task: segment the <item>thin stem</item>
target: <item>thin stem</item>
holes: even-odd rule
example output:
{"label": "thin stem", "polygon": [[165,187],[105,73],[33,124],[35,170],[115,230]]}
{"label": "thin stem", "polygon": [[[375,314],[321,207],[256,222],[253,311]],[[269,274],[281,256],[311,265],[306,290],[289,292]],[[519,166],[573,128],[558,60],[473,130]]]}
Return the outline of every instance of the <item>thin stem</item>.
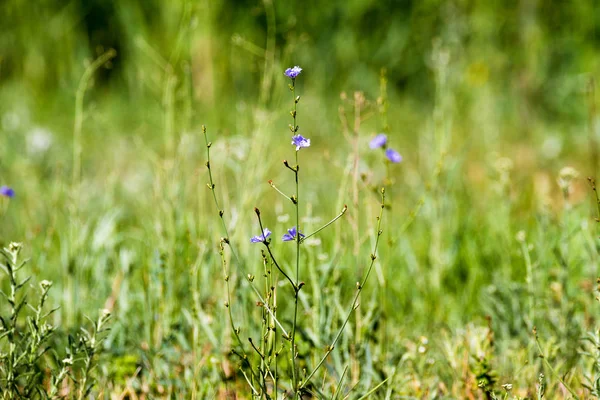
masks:
{"label": "thin stem", "polygon": [[248,338],[248,340],[250,343],[253,349],[256,351],[260,358],[264,361],[265,357],[262,353],[256,346],[253,341],[252,338]]}
{"label": "thin stem", "polygon": [[[231,298],[230,299],[229,280],[229,276],[226,271],[226,262],[224,256],[224,248],[223,244],[224,240],[222,240],[220,244],[219,253],[220,253],[224,271],[227,290],[227,298],[228,298],[226,306],[228,310],[229,319],[230,325],[238,342],[242,352],[241,354],[232,349],[232,353],[236,354],[247,366],[250,369],[251,377],[257,381],[266,394],[266,385],[263,378],[259,372],[254,370],[247,354],[244,349],[243,343],[239,335],[239,329],[236,328],[234,324],[230,306]],[[280,326],[285,334],[285,330],[281,326],[281,325],[274,316],[273,312],[263,298],[257,293],[261,303],[263,304],[263,308],[270,314],[272,315],[274,322]],[[265,357],[263,355],[256,347],[250,337],[249,340],[253,348],[257,351],[261,358],[261,364],[264,364]],[[257,290],[250,279],[248,279],[253,289],[257,292]]]}
{"label": "thin stem", "polygon": [[591,170],[595,173],[598,166],[598,162],[599,156],[597,142],[595,137],[596,127],[596,118],[595,85],[595,80],[592,76],[588,82],[588,131],[589,143],[591,151]]}
{"label": "thin stem", "polygon": [[227,271],[224,250],[224,243],[228,244],[237,262],[237,257],[230,245],[229,233],[223,217],[224,211],[220,208],[219,203],[214,190],[216,186],[214,182],[210,165],[210,150],[212,143],[208,141],[208,138],[205,126],[203,124],[202,129],[206,144],[207,152],[207,160],[206,164],[209,174],[209,182],[208,186],[213,196],[213,199],[219,215],[226,238],[222,238],[219,247],[219,252],[223,269],[225,284],[226,282],[227,300],[226,308],[227,308],[230,326],[239,345],[242,351],[242,355],[240,357],[247,365],[250,369],[252,376],[254,376],[254,372],[244,348],[243,343],[239,335],[239,331],[235,326],[231,310],[231,292],[229,282],[230,277]]}
{"label": "thin stem", "polygon": [[215,192],[215,188],[216,186],[214,182],[210,161],[210,150],[212,143],[208,139],[206,127],[203,124],[202,129],[205,140],[207,151],[207,159],[206,166],[208,170],[209,174],[209,181],[210,183],[206,186],[211,190],[216,208],[217,208],[219,217],[221,221],[222,227],[225,234],[226,243],[228,244],[231,251],[239,265],[240,261],[236,253],[232,247],[230,243],[230,237],[227,226],[224,219],[224,210],[221,209]]}
{"label": "thin stem", "polygon": [[538,337],[537,330],[534,326],[533,332],[536,344],[539,352],[539,356],[550,370],[552,373],[567,390],[576,400],[579,400],[579,398],[572,388],[568,385],[565,382],[561,377],[555,370],[549,362],[544,355],[541,345]]}
{"label": "thin stem", "polygon": [[270,247],[270,243],[265,241],[264,243],[268,251],[271,258],[278,269],[285,277],[288,280],[292,286],[295,292],[299,290],[299,287],[293,281],[289,276],[279,265],[274,257],[274,256]]}
{"label": "thin stem", "polygon": [[230,306],[231,304],[231,298],[229,281],[230,279],[229,275],[227,271],[226,262],[224,253],[224,249],[223,240],[219,243],[219,252],[223,269],[225,283],[226,283],[227,298],[227,302],[225,305],[228,311],[229,320],[231,328],[239,344],[243,354],[242,359],[247,362],[252,371],[252,367],[249,362],[243,346],[243,343],[239,335],[239,330],[235,327],[231,310]]}
{"label": "thin stem", "polygon": [[[272,346],[273,352],[274,371],[273,382],[273,391],[275,400],[277,400],[278,376],[278,356],[279,352],[277,349],[277,336],[275,326],[270,324],[272,334],[273,342]],[[278,281],[277,277],[272,274],[271,275],[272,306],[276,313],[277,307],[277,294],[275,288],[277,287]]]}
{"label": "thin stem", "polygon": [[368,398],[369,397],[382,386],[391,378],[388,377],[366,393],[357,400],[363,400]]}
{"label": "thin stem", "polygon": [[[212,173],[210,161],[210,149],[212,144],[208,139],[206,128],[203,124],[202,129],[207,149],[207,160],[206,164],[209,174],[209,182],[207,185],[212,193],[215,206],[216,206],[225,236],[221,241],[221,256],[224,261],[223,244],[227,244],[243,275],[246,276],[250,286],[256,295],[263,307],[271,317],[276,325],[280,328],[284,338],[289,338],[290,334],[286,330],[278,319],[275,312],[261,295],[260,292],[253,283],[250,275],[245,273],[245,269],[231,243],[230,236],[224,218],[224,210],[221,209],[215,191],[215,185]],[[235,328],[231,311],[231,299],[229,286],[227,282],[228,306],[228,310],[231,326],[236,338],[243,350],[242,342],[237,330]],[[255,375],[245,353],[243,356],[232,349],[233,353],[237,354],[249,364],[253,379]],[[258,393],[248,378],[245,372],[241,370],[254,393],[258,395]],[[274,379],[275,383],[275,394],[277,390],[276,379]],[[266,387],[263,388],[266,394]],[[289,281],[294,282],[288,277]],[[274,375],[277,376],[277,370]]]}
{"label": "thin stem", "polygon": [[267,181],[269,182],[270,186],[274,189],[280,194],[288,200],[292,201],[292,203],[294,203],[294,199],[291,197],[282,192],[281,190],[276,187],[272,180]]}
{"label": "thin stem", "polygon": [[588,177],[588,180],[594,192],[595,196],[597,209],[598,215],[596,219],[599,223],[600,221],[600,197],[599,197],[596,185],[595,179],[591,178],[593,177]]}
{"label": "thin stem", "polygon": [[[299,290],[297,286],[294,282],[284,270],[280,267],[275,258],[271,250],[270,245],[270,243],[265,237],[262,243],[266,246],[266,247],[268,251],[271,258],[278,269],[288,280],[292,286],[295,291]],[[257,216],[258,219],[261,232],[264,232],[264,230],[262,222],[258,208],[255,208],[255,212]]]}
{"label": "thin stem", "polygon": [[313,236],[326,228],[332,224],[340,218],[346,213],[347,209],[347,205],[344,205],[344,207],[340,213],[335,217],[327,223],[315,231],[310,234],[305,236],[306,237],[301,238],[300,242],[304,242],[307,239]]}
{"label": "thin stem", "polygon": [[358,300],[363,289],[371,272],[377,257],[376,255],[381,235],[382,235],[381,224],[383,214],[385,198],[385,191],[382,187],[381,194],[381,206],[380,213],[377,219],[377,228],[376,239],[373,251],[370,257],[371,261],[364,278],[361,283],[357,283],[357,290],[351,308],[342,325],[331,344],[328,346],[325,354],[316,366],[300,386],[299,389],[304,388],[334,349],[336,344],[344,330],[352,314],[358,307]]}
{"label": "thin stem", "polygon": [[[294,300],[294,315],[292,329],[291,345],[292,367],[293,389],[295,398],[299,398],[296,358],[296,335],[298,308],[299,284],[300,245],[301,237],[299,233],[301,230],[300,226],[299,207],[299,169],[298,150],[295,151],[295,159],[296,163],[294,172],[295,176],[295,199],[294,203],[296,210],[296,227],[297,231],[296,240],[296,288]],[[292,114],[293,120],[294,133],[297,133],[297,106],[298,100],[295,94],[295,79],[292,79],[292,90],[294,105],[294,109]]]}
{"label": "thin stem", "polygon": [[260,393],[252,384],[250,380],[243,369],[240,368],[240,370],[252,390],[254,395],[256,396],[260,395]]}
{"label": "thin stem", "polygon": [[[205,139],[207,150],[207,160],[206,165],[209,172],[209,184],[207,184],[213,195],[213,199],[218,212],[219,218],[220,218],[225,236],[222,241],[227,244],[243,274],[247,276],[249,274],[245,274],[245,269],[231,244],[229,233],[224,218],[224,210],[221,209],[215,192],[215,187],[210,164],[210,148],[213,144],[208,139],[205,126],[203,124],[202,128]],[[283,329],[275,317],[272,310],[268,306],[253,283],[249,282],[252,288],[259,299],[263,303],[265,308],[275,319],[278,324]]]}
{"label": "thin stem", "polygon": [[[270,353],[271,347],[269,341],[271,337],[271,319],[266,310],[262,310],[262,333],[260,343],[260,348],[261,352],[264,356],[261,360],[261,376],[263,380],[263,384],[266,388],[266,380],[267,376],[271,376],[271,379],[275,379],[270,369],[271,358],[267,357]],[[272,262],[271,264],[263,250],[262,253],[264,277],[264,287],[266,300],[272,305],[273,293],[271,289],[272,285]],[[268,392],[264,392],[264,397],[270,399]]]}
{"label": "thin stem", "polygon": [[73,139],[73,186],[78,185],[80,180],[81,170],[81,165],[82,143],[81,136],[83,121],[83,105],[84,97],[93,74],[106,63],[116,56],[116,51],[113,49],[109,49],[87,67],[79,83],[76,94],[75,109],[74,134]]}
{"label": "thin stem", "polygon": [[527,242],[523,239],[521,242],[521,249],[525,260],[526,268],[526,281],[528,290],[529,300],[529,319],[530,327],[535,326],[535,301],[533,285],[533,271],[532,264]]}

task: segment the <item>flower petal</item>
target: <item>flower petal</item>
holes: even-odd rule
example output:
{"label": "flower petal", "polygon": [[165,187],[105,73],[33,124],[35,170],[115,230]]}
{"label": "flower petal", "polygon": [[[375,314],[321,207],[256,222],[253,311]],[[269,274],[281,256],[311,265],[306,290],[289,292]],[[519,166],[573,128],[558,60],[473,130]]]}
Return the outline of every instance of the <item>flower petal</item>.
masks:
{"label": "flower petal", "polygon": [[292,142],[290,143],[296,146],[296,151],[300,151],[300,148],[310,147],[310,139],[306,138],[305,138],[301,135],[296,135],[292,137]]}
{"label": "flower petal", "polygon": [[7,197],[12,198],[15,196],[15,191],[11,188],[7,186],[3,186],[1,187],[0,188],[0,195]]}
{"label": "flower petal", "polygon": [[262,235],[260,235],[254,236],[250,239],[251,243],[260,243],[265,242],[270,235],[271,235],[271,231],[267,228],[264,228],[263,231]]}
{"label": "flower petal", "polygon": [[372,149],[383,147],[387,144],[387,137],[385,134],[381,133],[377,135],[370,141],[369,146]]}
{"label": "flower petal", "polygon": [[301,72],[302,70],[303,69],[298,66],[295,66],[291,68],[287,68],[284,73],[286,76],[292,79],[295,79]]}
{"label": "flower petal", "polygon": [[402,156],[396,151],[390,148],[388,148],[385,152],[386,157],[393,163],[400,163],[402,160]]}

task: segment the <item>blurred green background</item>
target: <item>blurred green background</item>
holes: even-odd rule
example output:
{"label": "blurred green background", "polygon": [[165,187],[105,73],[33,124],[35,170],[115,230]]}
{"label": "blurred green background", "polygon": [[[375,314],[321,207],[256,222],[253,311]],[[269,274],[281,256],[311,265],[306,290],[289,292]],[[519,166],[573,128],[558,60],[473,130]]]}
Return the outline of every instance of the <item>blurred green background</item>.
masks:
{"label": "blurred green background", "polygon": [[[339,91],[360,89],[373,96],[377,96],[380,68],[387,68],[390,97],[417,110],[431,111],[435,97],[434,62],[432,57],[436,42],[449,49],[462,95],[477,89],[489,91],[506,103],[495,112],[499,120],[520,127],[511,130],[517,135],[527,132],[527,119],[539,116],[550,121],[571,124],[584,120],[585,107],[580,103],[586,79],[598,71],[599,14],[596,2],[583,0],[554,3],[530,0],[503,2],[475,1],[368,1],[364,0],[320,2],[218,1],[41,1],[31,4],[23,1],[9,0],[2,3],[2,71],[3,93],[10,92],[12,106],[43,108],[45,115],[56,115],[69,102],[66,95],[74,93],[86,63],[109,48],[117,49],[118,55],[98,79],[99,91],[90,94],[103,100],[110,97],[139,107],[128,107],[128,116],[142,114],[140,102],[147,111],[161,92],[160,77],[167,65],[178,78],[178,87],[191,91],[196,115],[211,114],[240,102],[248,102],[258,97],[267,105],[278,104],[272,87],[273,80],[282,81],[280,70],[289,64],[305,65],[309,89],[322,97],[335,97]],[[461,99],[461,110],[475,107],[477,97],[476,93]],[[409,118],[400,107],[398,128]],[[220,125],[231,119],[229,113],[219,112]],[[14,99],[13,86],[19,85],[20,98]]]}
{"label": "blurred green background", "polygon": [[[513,379],[530,393],[541,367],[530,347],[531,297],[536,299],[537,326],[555,346],[554,354],[579,388],[588,365],[577,358],[578,337],[595,325],[593,283],[598,273],[598,245],[593,228],[593,203],[583,178],[597,173],[600,132],[596,108],[600,52],[600,4],[593,0],[552,1],[426,0],[264,1],[4,0],[0,5],[0,182],[16,189],[17,197],[0,203],[0,245],[13,240],[25,242],[36,278],[55,280],[59,319],[66,331],[103,306],[114,308],[116,320],[109,342],[111,361],[101,372],[116,394],[126,386],[125,377],[154,382],[148,393],[189,395],[181,376],[224,383],[230,333],[224,323],[222,273],[215,247],[221,232],[206,185],[205,150],[200,125],[208,125],[219,196],[244,259],[258,261],[258,251],[246,242],[257,230],[252,208],[259,205],[273,229],[285,230],[290,211],[265,182],[270,178],[288,190],[289,177],[279,162],[293,156],[288,137],[290,96],[283,70],[296,64],[304,68],[298,82],[300,131],[313,140],[310,150],[302,150],[304,199],[307,230],[329,219],[348,203],[352,229],[343,224],[306,253],[313,289],[332,288],[339,301],[326,310],[342,308],[349,302],[359,266],[355,248],[368,257],[377,201],[371,190],[385,183],[390,189],[386,236],[373,286],[363,334],[377,351],[357,355],[367,370],[366,386],[394,375],[384,366],[397,365],[412,384],[393,378],[394,392],[426,397],[444,385],[457,399],[478,387],[463,380],[457,349],[467,348],[473,329],[481,339],[489,315],[498,338],[493,354],[499,376]],[[404,155],[404,163],[386,170],[379,153],[368,150],[368,139],[381,130],[388,133],[391,145]],[[238,282],[239,322],[252,327],[252,299],[243,283]],[[581,172],[564,195],[556,182],[560,170],[569,164]],[[93,61],[113,48],[117,55],[94,72],[88,86],[80,82]],[[308,296],[306,315],[315,330],[329,318]],[[305,348],[324,348],[330,333],[308,331]],[[525,276],[525,251],[534,259],[533,293]],[[431,358],[419,360],[421,336],[431,336]],[[82,118],[80,174],[77,165],[77,114]],[[347,338],[336,367],[354,358]],[[81,113],[76,112],[77,88],[84,91]],[[466,362],[466,368],[476,377],[481,364]],[[514,238],[519,230],[527,232],[526,247]],[[179,361],[180,352],[193,354],[193,361]]]}

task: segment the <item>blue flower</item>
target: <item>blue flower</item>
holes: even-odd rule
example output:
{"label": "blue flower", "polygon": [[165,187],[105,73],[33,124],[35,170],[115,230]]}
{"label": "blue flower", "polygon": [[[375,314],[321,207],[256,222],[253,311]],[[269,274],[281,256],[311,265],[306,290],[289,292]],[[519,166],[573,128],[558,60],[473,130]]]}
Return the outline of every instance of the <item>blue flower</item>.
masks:
{"label": "blue flower", "polygon": [[298,66],[294,66],[293,68],[287,68],[284,73],[286,76],[292,79],[295,79],[301,72],[302,70],[303,69]]}
{"label": "blue flower", "polygon": [[15,191],[11,188],[7,186],[3,186],[1,187],[0,188],[0,195],[7,197],[12,198],[15,196]]}
{"label": "blue flower", "polygon": [[290,143],[296,146],[296,151],[300,151],[300,148],[305,148],[310,146],[310,139],[306,138],[299,134],[292,137],[292,142]]}
{"label": "blue flower", "polygon": [[393,163],[400,163],[402,160],[402,156],[396,151],[390,148],[387,148],[385,152],[386,157]]}
{"label": "blue flower", "polygon": [[265,242],[270,235],[271,235],[271,231],[267,228],[264,228],[262,235],[258,235],[253,237],[250,239],[251,243],[260,243]]}
{"label": "blue flower", "polygon": [[300,237],[304,237],[305,235],[300,232],[298,232],[295,226],[289,229],[288,228],[288,233],[283,235],[282,240],[285,241],[291,241],[296,239],[296,235],[299,234]]}
{"label": "blue flower", "polygon": [[387,136],[382,133],[377,135],[376,134],[375,138],[370,141],[369,145],[371,149],[375,149],[377,148],[384,147],[387,143]]}

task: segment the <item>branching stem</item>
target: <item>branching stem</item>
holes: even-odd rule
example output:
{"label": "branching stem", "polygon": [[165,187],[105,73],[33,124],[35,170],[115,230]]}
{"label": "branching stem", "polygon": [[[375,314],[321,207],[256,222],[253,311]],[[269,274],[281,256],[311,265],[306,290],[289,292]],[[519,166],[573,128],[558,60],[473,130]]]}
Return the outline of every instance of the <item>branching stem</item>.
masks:
{"label": "branching stem", "polygon": [[377,257],[376,255],[379,243],[379,240],[382,234],[381,223],[385,206],[385,190],[381,189],[381,206],[380,213],[377,219],[377,226],[376,239],[369,267],[361,283],[357,283],[357,290],[351,308],[342,325],[331,344],[328,346],[325,354],[313,370],[300,385],[299,389],[303,388],[308,384],[310,380],[322,365],[334,349],[336,344],[341,336],[352,314],[359,305],[358,300],[363,289],[371,272]]}

